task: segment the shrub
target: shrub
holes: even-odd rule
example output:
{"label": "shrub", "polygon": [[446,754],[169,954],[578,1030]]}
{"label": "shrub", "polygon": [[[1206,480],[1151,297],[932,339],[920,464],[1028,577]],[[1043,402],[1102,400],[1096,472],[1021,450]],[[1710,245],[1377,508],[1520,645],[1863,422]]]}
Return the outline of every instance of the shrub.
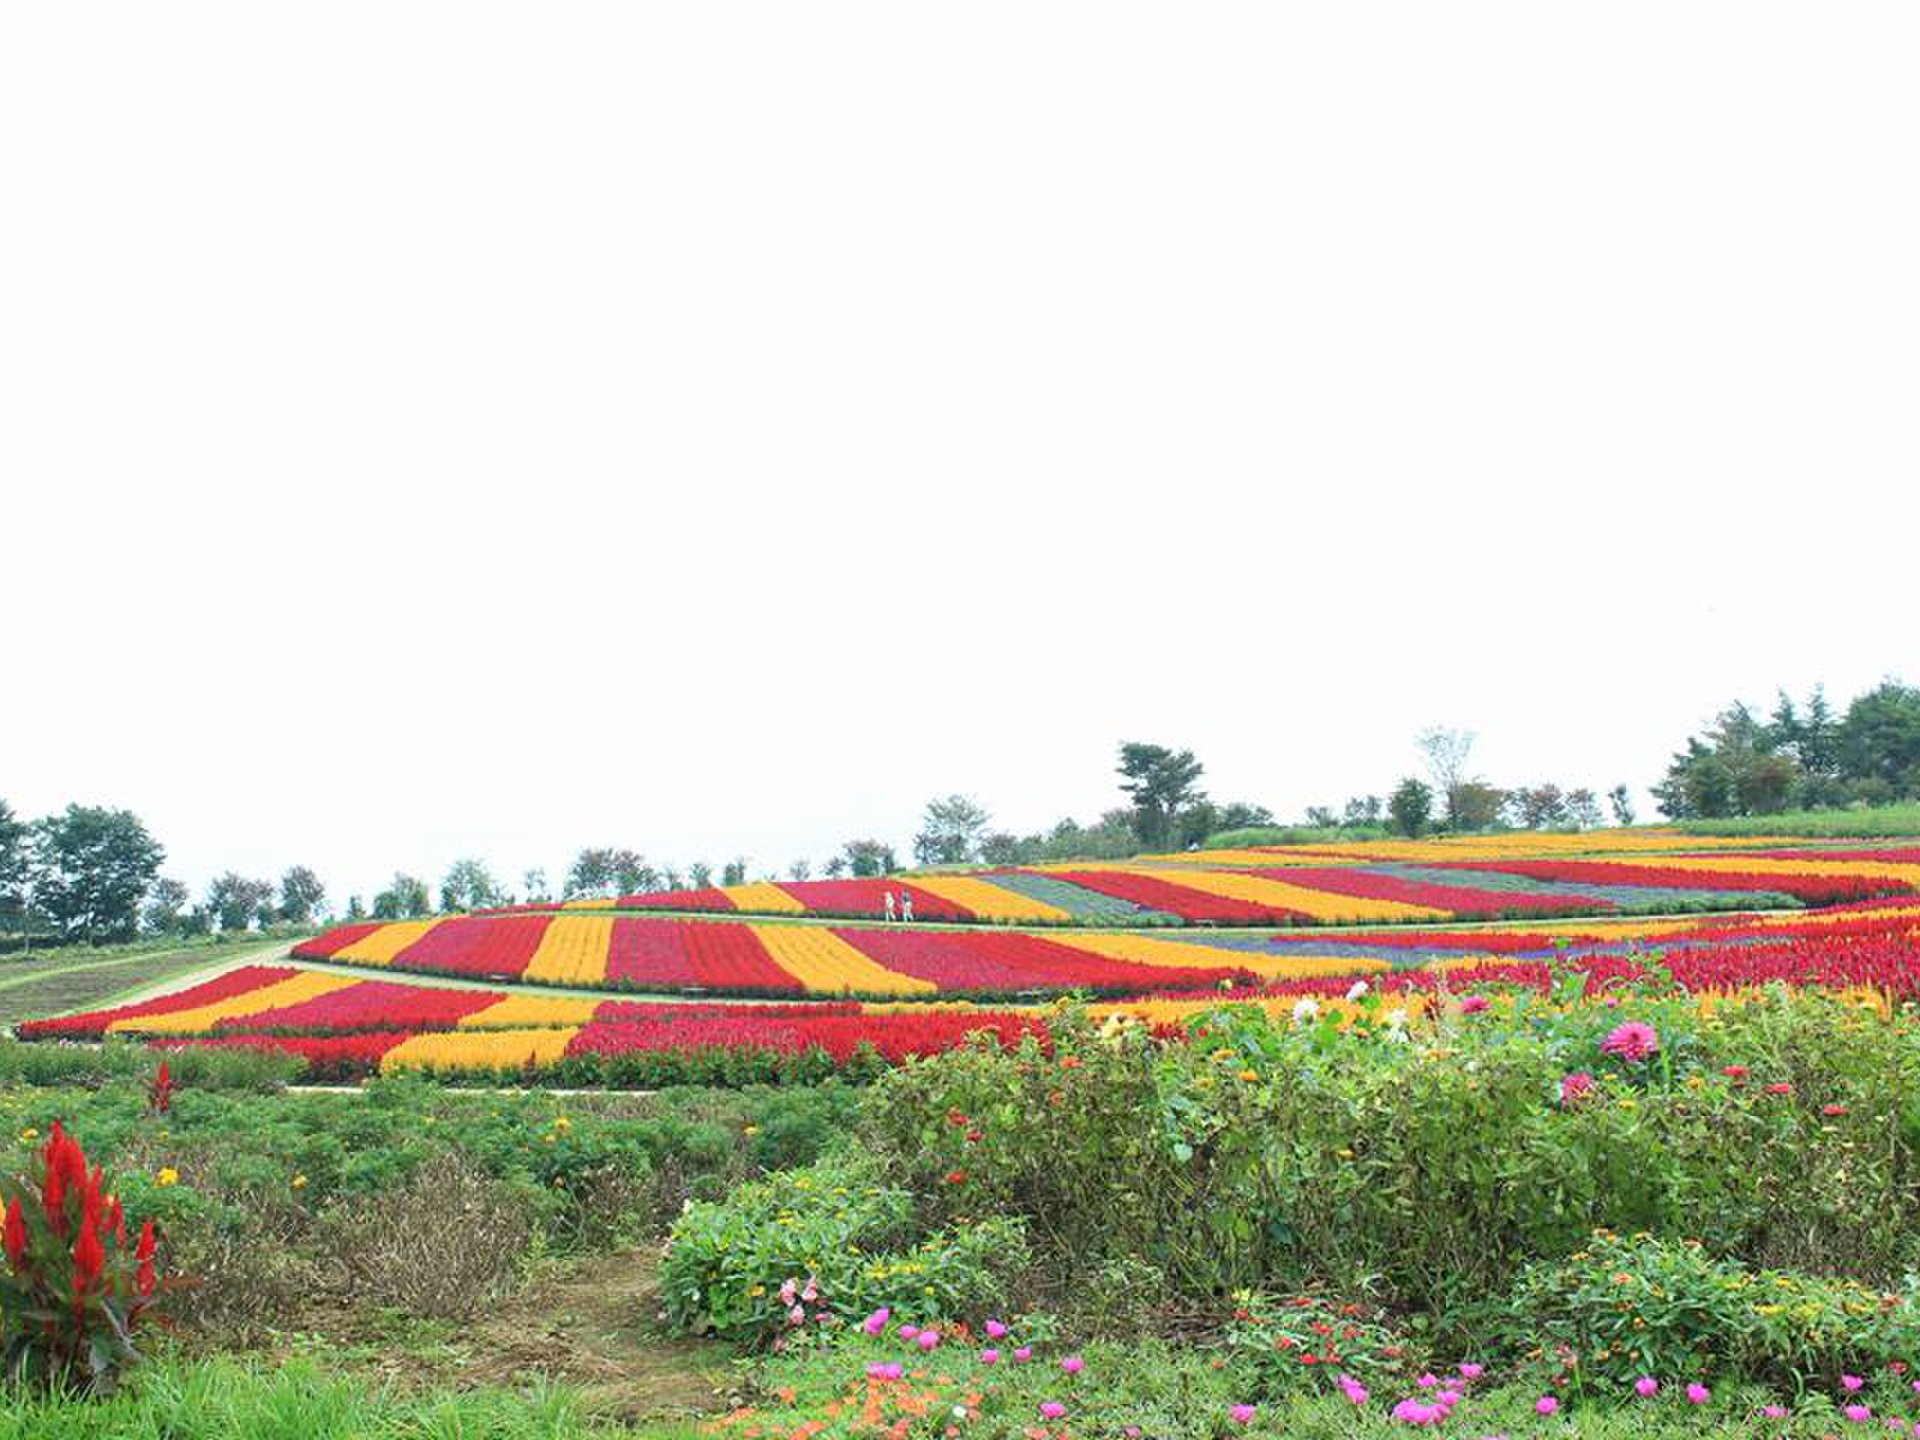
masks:
{"label": "shrub", "polygon": [[1004,1216],[935,1233],[914,1243],[912,1198],[904,1191],[880,1184],[870,1164],[843,1157],[739,1186],[725,1201],[691,1203],[671,1231],[660,1280],[667,1320],[678,1329],[763,1344],[805,1324],[835,1325],[885,1303],[930,1319],[959,1314],[1004,1296],[1004,1276],[1026,1261],[1023,1228]]}
{"label": "shrub", "polygon": [[1529,1266],[1516,1286],[1507,1309],[1504,1340],[1513,1349],[1559,1341],[1587,1373],[1621,1383],[1645,1375],[1698,1375],[1712,1370],[1802,1388],[1852,1370],[1867,1375],[1894,1361],[1904,1365],[1920,1354],[1920,1295],[1913,1290],[1884,1295],[1858,1282],[1753,1268],[1711,1256],[1698,1240],[1666,1241],[1644,1233],[1627,1238],[1602,1230],[1566,1260]]}
{"label": "shrub", "polygon": [[47,1143],[36,1152],[36,1173],[0,1183],[5,1203],[0,1239],[6,1262],[5,1278],[0,1280],[0,1325],[6,1372],[16,1380],[95,1393],[111,1390],[126,1366],[138,1360],[132,1335],[153,1303],[156,1287],[154,1225],[147,1221],[130,1247],[123,1206],[107,1187],[103,1169],[89,1166],[83,1148],[55,1122]]}
{"label": "shrub", "polygon": [[526,1249],[531,1231],[527,1201],[456,1153],[435,1155],[394,1187],[338,1202],[322,1218],[321,1227],[328,1251],[341,1268],[350,1292],[422,1317],[464,1320],[504,1289]]}

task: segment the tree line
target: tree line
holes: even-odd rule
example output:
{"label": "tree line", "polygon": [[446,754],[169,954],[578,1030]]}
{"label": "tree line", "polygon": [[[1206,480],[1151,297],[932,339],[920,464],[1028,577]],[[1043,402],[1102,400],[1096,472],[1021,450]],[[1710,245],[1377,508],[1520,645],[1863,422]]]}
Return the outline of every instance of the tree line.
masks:
{"label": "tree line", "polygon": [[1854,698],[1838,713],[1819,685],[1799,704],[1781,690],[1765,719],[1738,700],[1720,712],[1704,733],[1689,737],[1652,790],[1663,814],[1676,820],[1777,814],[1787,810],[1888,804],[1920,799],[1920,690],[1890,678]]}
{"label": "tree line", "polygon": [[310,925],[324,912],[326,889],[309,866],[290,866],[276,882],[227,872],[212,882],[198,904],[183,882],[160,875],[166,852],[137,815],[129,810],[71,804],[63,811],[31,821],[21,819],[8,801],[0,798],[0,932],[67,942],[118,942],[144,935],[188,935]]}

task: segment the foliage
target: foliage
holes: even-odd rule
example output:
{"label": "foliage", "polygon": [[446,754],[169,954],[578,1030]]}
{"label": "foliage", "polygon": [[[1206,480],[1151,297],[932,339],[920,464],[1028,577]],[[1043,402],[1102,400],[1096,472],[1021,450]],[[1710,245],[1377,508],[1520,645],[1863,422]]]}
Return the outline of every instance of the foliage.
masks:
{"label": "foliage", "polygon": [[501,888],[485,865],[480,860],[470,857],[457,860],[451,865],[442,881],[440,895],[440,909],[444,912],[460,912],[498,906],[509,902],[510,897]]}
{"label": "foliage", "polygon": [[1416,778],[1408,777],[1398,785],[1388,800],[1388,812],[1393,830],[1398,834],[1411,838],[1419,838],[1430,829],[1433,796],[1430,788]]}
{"label": "foliage", "polygon": [[874,878],[889,874],[898,868],[896,857],[891,846],[875,839],[855,839],[844,843],[839,858],[844,873],[854,878]]}
{"label": "foliage", "polygon": [[64,813],[39,820],[32,827],[28,878],[33,908],[65,936],[94,940],[131,939],[137,930],[140,904],[166,853],[131,811],[69,805]]}
{"label": "foliage", "polygon": [[981,840],[990,821],[987,811],[968,797],[958,793],[929,801],[924,814],[921,829],[914,839],[913,850],[916,863],[923,866],[964,864],[979,857]]}
{"label": "foliage", "polygon": [[248,929],[263,909],[270,913],[275,888],[271,881],[247,878],[229,870],[211,882],[205,900],[206,909],[214,918],[223,932],[236,932]]}
{"label": "foliage", "polygon": [[1501,1344],[1514,1353],[1547,1341],[1576,1353],[1587,1376],[1624,1383],[1645,1375],[1729,1373],[1802,1389],[1851,1373],[1870,1374],[1920,1354],[1920,1291],[1884,1294],[1859,1282],[1753,1267],[1715,1256],[1697,1239],[1661,1240],[1643,1232],[1627,1238],[1603,1229],[1565,1260],[1533,1265],[1522,1276],[1502,1317]]}
{"label": "foliage", "polygon": [[430,893],[424,880],[397,871],[388,887],[374,897],[371,913],[375,919],[390,920],[422,917],[428,913],[431,907]]}
{"label": "foliage", "polygon": [[285,871],[280,880],[277,918],[284,923],[297,926],[304,926],[312,922],[317,912],[325,902],[326,888],[312,869],[303,865],[294,865]]}
{"label": "foliage", "polygon": [[691,1205],[672,1228],[662,1269],[663,1302],[668,1321],[680,1329],[761,1344],[806,1326],[843,1323],[883,1303],[930,1320],[1002,1299],[1005,1275],[1025,1260],[1021,1224],[1002,1215],[922,1235],[914,1229],[912,1196],[880,1182],[873,1167],[855,1157],[841,1156],[801,1170],[789,1171],[736,1188],[724,1201]]}
{"label": "foliage", "polygon": [[82,1146],[55,1121],[44,1145],[35,1152],[33,1172],[0,1182],[4,1211],[0,1234],[6,1269],[0,1280],[0,1339],[4,1339],[4,1368],[8,1377],[33,1384],[96,1393],[112,1390],[124,1369],[139,1359],[132,1336],[154,1301],[157,1286],[155,1226],[148,1218],[130,1244],[125,1212],[100,1167],[90,1167]]}
{"label": "foliage", "polygon": [[1133,828],[1142,843],[1150,848],[1173,844],[1177,821],[1182,812],[1206,800],[1198,785],[1204,767],[1190,750],[1175,751],[1163,746],[1141,742],[1124,742],[1120,747],[1118,771],[1122,778],[1120,788],[1132,801]]}

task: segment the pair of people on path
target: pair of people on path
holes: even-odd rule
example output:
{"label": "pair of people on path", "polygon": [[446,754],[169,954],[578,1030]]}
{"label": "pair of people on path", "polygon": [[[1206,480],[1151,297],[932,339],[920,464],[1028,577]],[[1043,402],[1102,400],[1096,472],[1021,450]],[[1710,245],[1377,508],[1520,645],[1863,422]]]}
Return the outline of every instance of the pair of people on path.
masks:
{"label": "pair of people on path", "polygon": [[[911,893],[903,889],[899,896],[898,911],[898,919],[904,923],[911,923],[913,919],[913,905]],[[886,921],[893,923],[896,919],[896,905],[894,893],[890,890],[883,891],[884,915]]]}

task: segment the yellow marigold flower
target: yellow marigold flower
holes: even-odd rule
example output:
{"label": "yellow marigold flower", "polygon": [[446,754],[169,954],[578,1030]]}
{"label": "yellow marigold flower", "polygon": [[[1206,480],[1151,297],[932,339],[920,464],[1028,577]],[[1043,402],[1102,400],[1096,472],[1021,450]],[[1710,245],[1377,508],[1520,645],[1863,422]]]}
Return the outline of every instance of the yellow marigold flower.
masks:
{"label": "yellow marigold flower", "polygon": [[178,1183],[179,1177],[178,1170],[169,1166],[160,1169],[156,1174],[156,1182],[159,1186],[166,1187],[172,1186]]}
{"label": "yellow marigold flower", "polygon": [[552,1123],[555,1130],[562,1132],[569,1131],[572,1127],[572,1121],[567,1116],[563,1115],[554,1119]]}
{"label": "yellow marigold flower", "polygon": [[36,1141],[39,1137],[39,1131],[35,1128],[30,1127],[21,1131],[19,1137],[22,1142],[29,1143]]}
{"label": "yellow marigold flower", "polygon": [[290,1184],[291,1188],[296,1189],[304,1188],[308,1182],[305,1173],[297,1174],[291,1179]]}

